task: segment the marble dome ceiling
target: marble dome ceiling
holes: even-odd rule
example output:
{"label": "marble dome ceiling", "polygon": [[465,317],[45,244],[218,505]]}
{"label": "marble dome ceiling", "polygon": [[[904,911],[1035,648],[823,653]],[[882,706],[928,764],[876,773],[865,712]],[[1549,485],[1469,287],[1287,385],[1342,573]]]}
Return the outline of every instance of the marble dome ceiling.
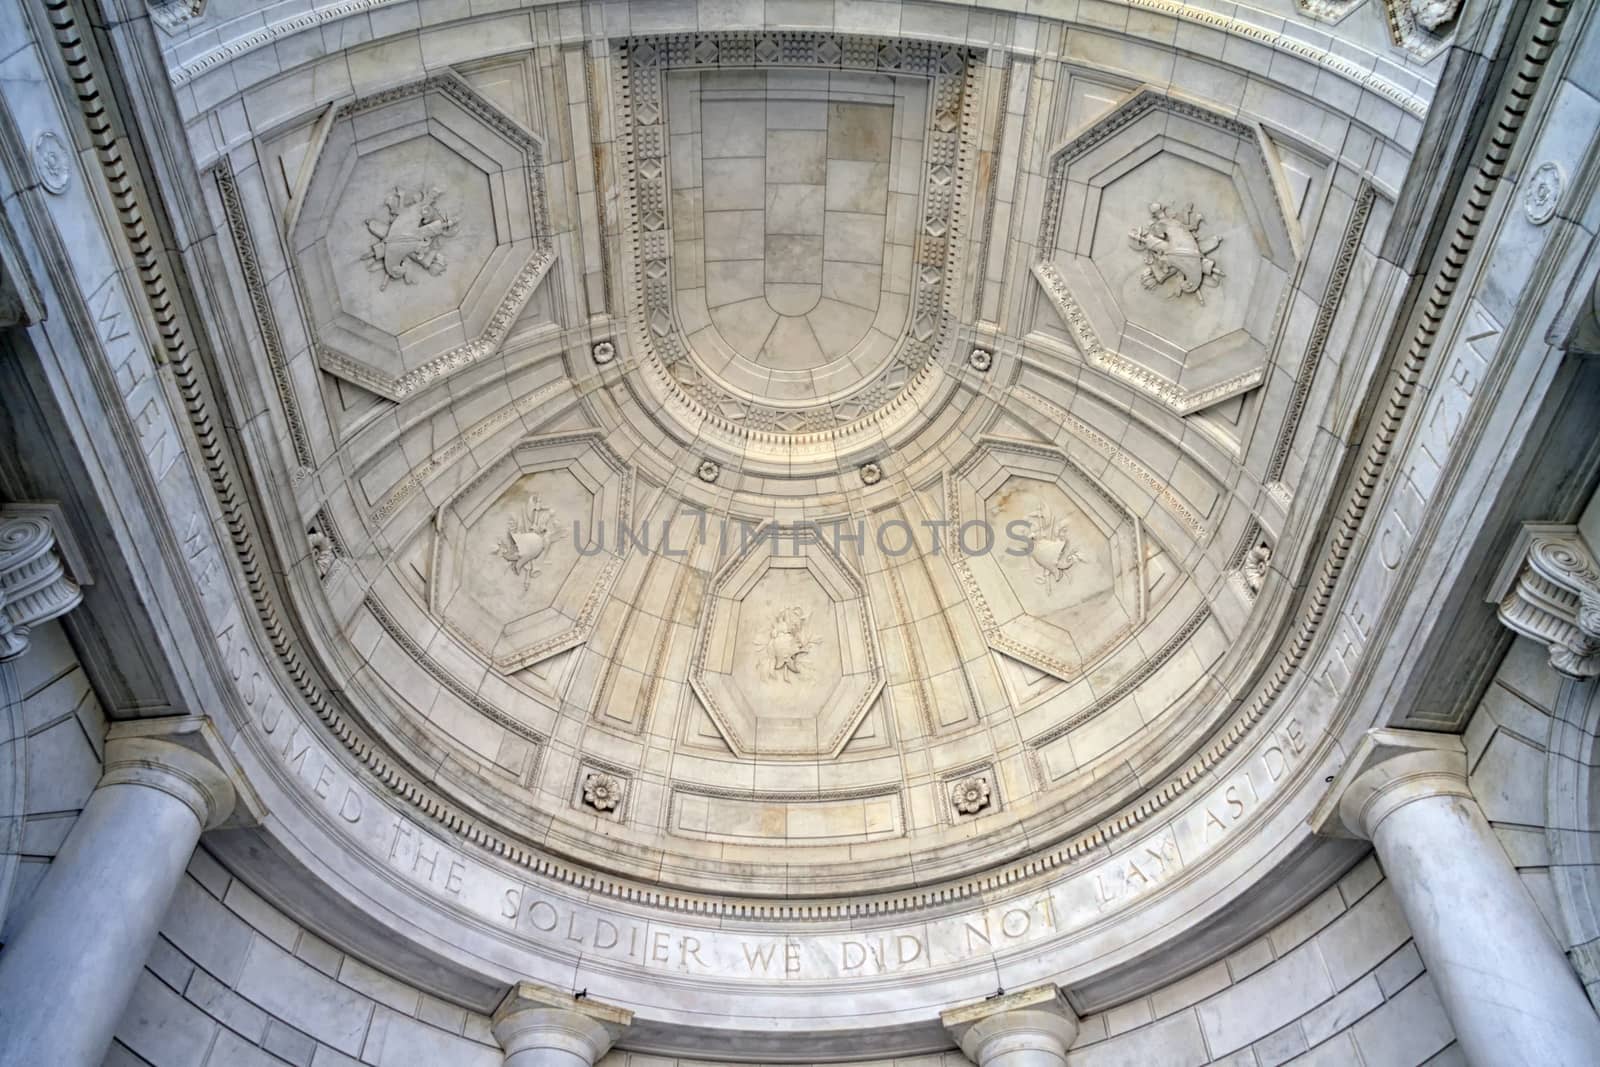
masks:
{"label": "marble dome ceiling", "polygon": [[274,517],[294,628],[330,687],[351,754],[375,751],[519,856],[677,891],[759,899],[888,894],[997,870],[1042,870],[1091,850],[1108,821],[1227,756],[1258,721],[1290,763],[1305,743],[1260,694],[1299,605],[1337,479],[1332,444],[1373,375],[1372,354],[1351,340],[1382,332],[1389,298],[1334,320],[1347,287],[1378,286],[1380,244],[1438,69],[1363,23],[1346,57],[1309,15],[1271,39],[1176,8],[1149,24],[1115,4],[1116,28],[994,16],[882,28],[680,27],[667,14],[607,28],[563,24],[561,9],[462,20],[419,54],[412,25],[349,47],[218,89],[215,70],[245,76],[202,37],[169,53],[229,267],[215,293],[251,344],[231,357],[257,408],[244,447]]}

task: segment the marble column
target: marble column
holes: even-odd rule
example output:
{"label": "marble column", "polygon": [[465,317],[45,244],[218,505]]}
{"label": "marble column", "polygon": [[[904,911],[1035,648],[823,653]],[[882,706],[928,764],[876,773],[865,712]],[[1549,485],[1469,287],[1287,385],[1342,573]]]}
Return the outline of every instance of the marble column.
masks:
{"label": "marble column", "polygon": [[1468,1062],[1483,1067],[1532,1062],[1545,1067],[1593,1065],[1600,1043],[1600,1023],[1568,961],[1471,794],[1467,781],[1465,749],[1459,736],[1375,728],[1364,737],[1312,818],[1320,832],[1371,839]]}
{"label": "marble column", "polygon": [[968,1058],[979,1067],[1065,1067],[1067,1052],[1078,1031],[1078,1018],[1057,986],[1043,985],[946,1010],[940,1015],[943,1025]]}
{"label": "marble column", "polygon": [[227,819],[237,803],[234,782],[209,753],[220,751],[218,739],[202,719],[120,722],[108,734],[103,775],[31,900],[18,935],[0,951],[0,1067],[99,1067],[202,831]]}
{"label": "marble column", "polygon": [[632,1022],[633,1012],[585,997],[581,998],[528,981],[513,986],[492,1016],[492,1029],[505,1054],[504,1067],[590,1067],[606,1053]]}

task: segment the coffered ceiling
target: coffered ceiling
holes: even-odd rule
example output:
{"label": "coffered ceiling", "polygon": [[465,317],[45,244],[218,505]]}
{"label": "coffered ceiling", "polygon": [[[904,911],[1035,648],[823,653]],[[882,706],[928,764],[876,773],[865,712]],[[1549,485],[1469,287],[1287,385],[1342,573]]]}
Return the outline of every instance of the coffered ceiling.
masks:
{"label": "coffered ceiling", "polygon": [[1393,302],[1366,299],[1385,274],[1375,254],[1422,127],[1439,64],[1333,4],[1307,5],[1275,31],[1173,5],[1108,6],[1114,26],[936,6],[887,26],[688,26],[639,4],[615,26],[598,7],[552,7],[417,26],[371,14],[370,34],[299,57],[277,25],[240,37],[163,30],[173,79],[228,271],[212,296],[246,341],[226,356],[265,399],[243,442],[272,507],[295,623],[358,727],[455,803],[563,861],[695,892],[805,897],[923,885],[1017,861],[1129,808],[1218,734],[1273,656],[1331,493],[1340,414],[1367,390],[1375,354],[1348,341],[1377,331]]}

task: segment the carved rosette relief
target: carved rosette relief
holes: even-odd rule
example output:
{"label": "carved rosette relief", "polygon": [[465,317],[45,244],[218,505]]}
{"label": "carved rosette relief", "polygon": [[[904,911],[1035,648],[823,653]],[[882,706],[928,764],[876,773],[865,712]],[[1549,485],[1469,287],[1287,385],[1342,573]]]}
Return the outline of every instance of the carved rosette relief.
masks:
{"label": "carved rosette relief", "polygon": [[962,779],[951,788],[951,801],[958,815],[968,816],[978,814],[990,807],[992,800],[992,789],[986,776],[977,775]]}
{"label": "carved rosette relief", "polygon": [[59,135],[53,130],[47,129],[42,131],[35,137],[32,148],[32,157],[35,171],[42,187],[52,194],[62,194],[70,184],[71,168],[71,153]]}
{"label": "carved rosette relief", "polygon": [[1272,546],[1266,540],[1261,540],[1249,549],[1241,566],[1241,578],[1246,588],[1252,596],[1258,595],[1263,587],[1272,557]]}
{"label": "carved rosette relief", "polygon": [[380,289],[386,289],[391,280],[400,280],[409,285],[415,284],[414,269],[418,268],[433,276],[443,275],[448,263],[441,246],[445,239],[455,233],[460,220],[447,214],[440,204],[442,189],[403,189],[396,187],[384,200],[384,214],[366,219],[365,225],[375,241],[361,257],[371,271],[381,273]]}
{"label": "carved rosette relief", "polygon": [[1228,567],[1232,584],[1246,601],[1253,601],[1260,593],[1268,577],[1275,547],[1272,539],[1259,520],[1252,517],[1246,526],[1242,535],[1229,560]]}
{"label": "carved rosette relief", "polygon": [[623,785],[616,776],[602,772],[591,772],[585,775],[582,787],[582,802],[599,812],[612,812],[618,808],[623,794]]}
{"label": "carved rosette relief", "polygon": [[1161,289],[1174,298],[1191,294],[1201,305],[1205,303],[1204,288],[1217,285],[1223,274],[1210,254],[1218,248],[1222,240],[1219,236],[1201,234],[1204,218],[1190,203],[1180,216],[1162,202],[1149,205],[1150,221],[1129,230],[1129,240],[1132,247],[1143,254],[1142,286],[1146,289]]}
{"label": "carved rosette relief", "polygon": [[1560,166],[1552,161],[1546,161],[1539,164],[1529,176],[1523,202],[1525,214],[1529,221],[1535,225],[1543,225],[1554,217],[1564,190],[1565,178]]}

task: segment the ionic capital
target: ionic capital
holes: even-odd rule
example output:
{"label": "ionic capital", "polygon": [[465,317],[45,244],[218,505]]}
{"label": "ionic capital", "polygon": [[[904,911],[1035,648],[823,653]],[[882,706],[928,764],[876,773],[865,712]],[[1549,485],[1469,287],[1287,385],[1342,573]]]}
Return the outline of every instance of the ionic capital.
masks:
{"label": "ionic capital", "polygon": [[1310,817],[1313,830],[1328,836],[1371,839],[1382,821],[1395,811],[1411,802],[1441,796],[1472,797],[1467,780],[1465,748],[1459,736],[1398,729],[1369,729]]}
{"label": "ionic capital", "polygon": [[[520,1053],[560,1051],[591,1065],[604,1056],[632,1022],[633,1012],[585,997],[581,998],[532,982],[520,982],[511,988],[492,1016],[492,1030],[510,1065]],[[525,1062],[541,1062],[530,1055]]]}
{"label": "ionic capital", "polygon": [[1547,646],[1551,666],[1560,673],[1579,679],[1600,675],[1600,564],[1577,524],[1525,523],[1491,586],[1489,600],[1496,605],[1498,619],[1511,630]]}
{"label": "ionic capital", "polygon": [[31,628],[67,613],[83,601],[80,584],[89,584],[84,564],[67,530],[59,505],[48,503],[12,503],[0,508],[0,661],[12,659],[27,651]]}
{"label": "ionic capital", "polygon": [[118,722],[108,729],[103,773],[99,785],[136,785],[158,790],[181,800],[195,815],[204,831],[226,823],[241,824],[259,821],[264,813],[258,798],[233,767],[233,761],[211,723],[202,717],[184,716]]}
{"label": "ionic capital", "polygon": [[982,1067],[1019,1052],[1048,1053],[1065,1062],[1068,1049],[1077,1035],[1079,1020],[1058,986],[1047,984],[949,1009],[941,1013],[941,1022],[969,1059]]}

